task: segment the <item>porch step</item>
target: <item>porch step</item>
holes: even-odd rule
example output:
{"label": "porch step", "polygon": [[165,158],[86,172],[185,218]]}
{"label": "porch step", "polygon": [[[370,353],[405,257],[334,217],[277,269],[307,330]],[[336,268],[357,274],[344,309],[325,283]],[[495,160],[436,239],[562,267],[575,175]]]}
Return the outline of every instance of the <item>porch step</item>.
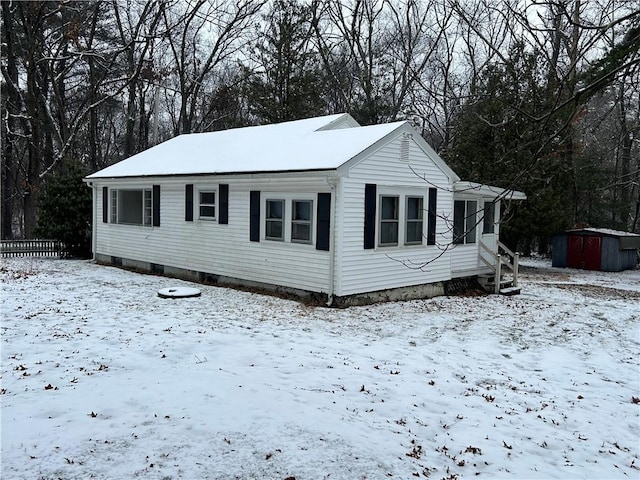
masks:
{"label": "porch step", "polygon": [[521,293],[521,289],[520,287],[516,287],[510,286],[512,287],[505,288],[501,288],[499,292],[501,295],[510,296],[517,295]]}
{"label": "porch step", "polygon": [[[513,280],[510,278],[503,277],[500,283],[499,289],[499,293],[503,295],[516,295],[521,293],[520,287],[513,287]],[[495,275],[491,274],[482,274],[478,276],[478,281],[482,288],[486,291],[490,293],[495,293]]]}

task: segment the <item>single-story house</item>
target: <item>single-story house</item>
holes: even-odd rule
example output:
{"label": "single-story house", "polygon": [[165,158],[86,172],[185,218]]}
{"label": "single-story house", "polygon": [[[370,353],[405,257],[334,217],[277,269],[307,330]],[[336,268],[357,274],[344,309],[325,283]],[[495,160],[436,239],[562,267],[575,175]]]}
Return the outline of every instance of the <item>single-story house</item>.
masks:
{"label": "single-story house", "polygon": [[95,261],[207,282],[245,286],[320,298],[335,304],[441,295],[447,282],[490,272],[491,254],[497,252],[501,207],[505,201],[526,199],[524,193],[462,181],[406,121],[362,127],[347,113],[281,123],[178,136],[84,178],[93,191],[93,248]]}
{"label": "single-story house", "polygon": [[601,228],[580,228],[568,230],[564,233],[552,236],[552,266],[613,272],[636,268],[638,260],[638,250],[640,246],[640,235],[627,232]]}

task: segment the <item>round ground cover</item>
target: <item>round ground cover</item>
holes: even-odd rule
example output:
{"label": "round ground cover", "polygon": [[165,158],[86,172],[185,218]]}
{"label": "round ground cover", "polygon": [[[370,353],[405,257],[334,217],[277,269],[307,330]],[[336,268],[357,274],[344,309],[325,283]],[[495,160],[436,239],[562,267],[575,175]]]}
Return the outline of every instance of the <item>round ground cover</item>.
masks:
{"label": "round ground cover", "polygon": [[158,290],[158,295],[162,298],[182,298],[197,297],[201,295],[201,291],[199,289],[190,287],[170,287]]}

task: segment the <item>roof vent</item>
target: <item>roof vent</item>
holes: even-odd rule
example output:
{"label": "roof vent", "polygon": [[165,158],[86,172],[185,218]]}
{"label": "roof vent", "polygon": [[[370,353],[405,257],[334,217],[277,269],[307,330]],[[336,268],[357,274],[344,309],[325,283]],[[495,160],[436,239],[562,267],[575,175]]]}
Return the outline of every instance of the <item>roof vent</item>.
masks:
{"label": "roof vent", "polygon": [[410,141],[414,135],[404,132],[401,137],[400,156],[400,161],[409,163],[409,153]]}

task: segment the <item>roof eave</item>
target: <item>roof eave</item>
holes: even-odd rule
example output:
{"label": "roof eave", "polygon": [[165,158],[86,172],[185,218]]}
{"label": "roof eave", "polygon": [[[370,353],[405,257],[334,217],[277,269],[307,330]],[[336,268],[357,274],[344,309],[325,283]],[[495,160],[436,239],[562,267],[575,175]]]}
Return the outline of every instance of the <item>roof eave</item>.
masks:
{"label": "roof eave", "polygon": [[106,180],[113,181],[121,179],[150,178],[202,177],[207,176],[243,176],[264,175],[296,173],[336,173],[337,168],[317,168],[315,169],[298,169],[276,170],[235,171],[231,172],[204,172],[182,173],[151,174],[131,175],[101,176],[88,176],[83,179],[86,183],[96,180]]}
{"label": "roof eave", "polygon": [[458,181],[454,183],[454,193],[470,193],[485,197],[522,201],[528,199],[525,193],[520,191],[509,189],[504,189],[499,187],[467,181]]}

